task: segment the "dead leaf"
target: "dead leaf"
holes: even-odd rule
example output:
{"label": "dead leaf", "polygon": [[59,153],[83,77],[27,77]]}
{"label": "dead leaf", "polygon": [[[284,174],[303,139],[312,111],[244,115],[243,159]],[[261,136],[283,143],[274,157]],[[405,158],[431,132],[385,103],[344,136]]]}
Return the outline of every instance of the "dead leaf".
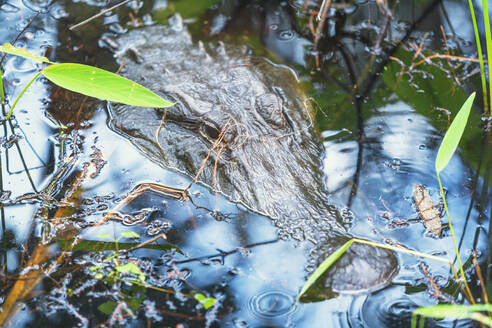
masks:
{"label": "dead leaf", "polygon": [[416,206],[419,213],[422,219],[427,231],[431,232],[435,236],[439,238],[441,234],[442,226],[440,218],[440,213],[436,207],[433,203],[429,193],[422,184],[413,184],[413,193]]}

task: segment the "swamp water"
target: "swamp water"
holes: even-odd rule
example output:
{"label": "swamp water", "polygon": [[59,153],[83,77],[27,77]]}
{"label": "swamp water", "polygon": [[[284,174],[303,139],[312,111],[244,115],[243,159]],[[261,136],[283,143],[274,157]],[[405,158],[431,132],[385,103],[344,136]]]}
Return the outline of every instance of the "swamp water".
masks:
{"label": "swamp water", "polygon": [[[2,173],[5,205],[2,209],[2,309],[12,312],[11,326],[154,326],[177,327],[403,327],[409,325],[409,317],[414,307],[437,304],[435,284],[443,301],[460,301],[448,265],[398,253],[399,273],[386,288],[359,295],[335,295],[320,285],[304,302],[294,306],[295,298],[308,274],[329,251],[304,241],[282,240],[271,220],[256,214],[197,184],[189,190],[194,203],[177,200],[174,193],[146,191],[124,207],[120,201],[139,185],[151,183],[182,189],[188,186],[191,178],[162,168],[135,149],[129,141],[107,128],[108,115],[104,104],[60,90],[39,79],[23,98],[11,126],[5,121]],[[421,252],[446,257],[454,253],[449,232],[445,227],[439,240],[426,233],[412,201],[412,183],[425,184],[436,202],[440,201],[433,167],[436,151],[448,122],[442,107],[456,112],[474,81],[467,77],[475,66],[417,68],[406,75],[413,55],[412,43],[443,52],[442,37],[438,31],[443,9],[435,6],[394,56],[408,65],[388,64],[375,85],[362,80],[367,98],[350,98],[350,69],[361,73],[371,54],[364,41],[375,39],[383,19],[374,1],[332,10],[327,37],[320,46],[320,71],[313,70],[313,54],[306,50],[313,43],[301,32],[307,19],[302,12],[303,2],[199,2],[144,2],[118,12],[69,34],[66,27],[98,11],[106,2],[37,2],[3,1],[0,13],[2,43],[12,41],[38,9],[42,11],[16,44],[44,54],[46,48],[54,60],[83,62],[116,70],[111,53],[97,46],[111,47],[116,34],[124,33],[128,12],[148,24],[168,17],[178,10],[197,39],[253,45],[255,54],[269,56],[269,60],[296,68],[300,83],[320,111],[317,119],[325,150],[322,155],[324,184],[331,193],[329,203],[338,206],[334,214],[351,235],[381,242],[396,243]],[[484,262],[487,254],[488,201],[471,203],[473,190],[479,195],[484,186],[481,178],[474,179],[480,148],[478,117],[473,117],[464,152],[467,162],[456,156],[442,176],[464,261],[475,247],[480,253],[479,261]],[[36,65],[18,58],[8,57],[4,64],[6,87],[10,102],[35,73]],[[394,15],[413,14],[391,21],[392,38],[400,40],[424,12],[407,2],[395,7]],[[451,50],[473,56],[470,34],[452,35],[451,28],[460,18],[444,22]],[[125,263],[134,263],[145,276],[145,284],[154,288],[109,278]],[[138,241],[123,237],[118,243],[118,265],[108,259],[117,247],[110,237],[118,238],[126,230],[140,234]],[[206,311],[192,293],[198,293],[217,301]],[[454,326],[452,321],[428,322],[429,326]],[[107,219],[106,213],[117,206],[120,214]],[[459,4],[449,1],[441,5],[455,10]],[[383,60],[382,54],[375,52],[375,66]],[[131,250],[141,242],[155,238],[153,242]],[[460,321],[456,326],[471,326],[472,322]],[[59,124],[69,127],[60,135]],[[73,202],[77,206],[63,206],[62,202]],[[308,2],[308,10],[320,5]],[[28,167],[29,179],[24,171],[23,163]],[[60,257],[64,249],[73,251]],[[58,199],[59,205],[45,194]],[[357,137],[363,127],[363,138]],[[71,249],[74,237],[78,243]]]}

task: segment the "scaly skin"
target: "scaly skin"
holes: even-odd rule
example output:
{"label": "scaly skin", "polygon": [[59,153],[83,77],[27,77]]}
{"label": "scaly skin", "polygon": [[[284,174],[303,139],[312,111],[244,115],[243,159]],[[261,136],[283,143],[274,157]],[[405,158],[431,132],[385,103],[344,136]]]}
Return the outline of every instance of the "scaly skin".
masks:
{"label": "scaly skin", "polygon": [[[330,202],[323,183],[322,158],[323,148],[314,127],[309,103],[289,69],[248,54],[247,49],[235,46],[226,47],[222,44],[207,48],[201,43],[195,46],[178,16],[170,27],[156,25],[134,30],[119,38],[120,53],[126,60],[123,75],[145,86],[177,104],[166,110],[164,122],[159,129],[165,110],[114,104],[110,108],[112,128],[126,136],[146,155],[163,166],[174,169],[194,177],[200,172],[198,181],[205,184],[253,210],[269,217],[275,221],[281,237],[312,241],[318,248],[334,250],[350,237],[337,220],[341,215]],[[358,253],[353,253],[343,268],[335,270],[329,275],[334,279],[342,279],[339,290],[362,290],[386,283],[396,271],[397,263],[391,253],[366,246],[357,246]],[[368,268],[375,271],[368,275]],[[208,155],[207,163],[201,168]],[[370,281],[363,280],[370,275]],[[158,130],[158,143],[155,137]]]}

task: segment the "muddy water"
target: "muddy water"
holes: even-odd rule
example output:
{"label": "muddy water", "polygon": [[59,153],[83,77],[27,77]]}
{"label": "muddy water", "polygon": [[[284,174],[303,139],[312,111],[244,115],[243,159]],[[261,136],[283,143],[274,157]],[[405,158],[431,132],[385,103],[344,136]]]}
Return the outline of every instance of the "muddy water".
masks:
{"label": "muddy water", "polygon": [[[108,129],[105,104],[64,93],[40,79],[18,106],[13,132],[23,137],[17,141],[31,178],[25,172],[15,144],[1,152],[3,189],[11,191],[10,200],[27,193],[44,191],[59,200],[69,194],[70,186],[80,180],[80,188],[68,199],[76,205],[61,213],[41,195],[10,206],[8,198],[2,210],[2,310],[6,309],[18,276],[42,267],[46,273],[77,231],[84,242],[48,275],[41,273],[42,280],[17,299],[10,322],[14,326],[120,326],[259,327],[406,327],[413,307],[437,304],[433,282],[439,287],[441,300],[460,301],[446,264],[399,254],[400,272],[388,288],[363,295],[327,295],[323,289],[310,299],[320,301],[292,306],[296,294],[324,250],[312,251],[308,244],[277,240],[277,230],[270,221],[216,195],[205,187],[194,186],[190,193],[195,203],[179,201],[169,195],[147,192],[119,210],[121,215],[96,227],[108,210],[113,209],[138,185],[147,182],[185,189],[190,179],[160,167],[138,152],[131,143]],[[314,59],[303,46],[310,42],[303,29],[303,14],[294,19],[303,2],[287,4],[274,1],[245,3],[231,1],[221,6],[203,2],[203,8],[187,5],[183,0],[167,4],[157,2],[145,2],[136,17],[166,18],[176,9],[184,16],[198,39],[212,38],[255,45],[255,53],[296,68],[304,87],[320,110],[318,122],[325,149],[323,160],[324,179],[334,204],[349,207],[353,218],[344,224],[351,234],[381,242],[399,243],[411,249],[444,257],[454,254],[449,231],[445,226],[440,240],[429,235],[419,220],[412,199],[412,183],[425,184],[435,202],[439,201],[433,163],[442,133],[448,125],[447,115],[436,107],[456,111],[468,92],[476,88],[474,77],[464,79],[476,66],[425,68],[406,75],[397,89],[395,76],[403,67],[390,65],[374,86],[367,82],[367,99],[350,101],[350,68],[361,74],[369,54],[363,40],[376,38],[380,12],[372,1],[336,12],[327,38],[323,41],[320,73],[312,70]],[[108,46],[104,36],[125,31],[128,6],[79,32],[67,33],[67,26],[94,13],[107,4],[100,2],[32,2],[27,0],[2,2],[0,18],[1,43],[13,40],[38,9],[42,11],[17,44],[41,54],[46,48],[54,60],[87,62],[116,70],[111,53],[101,46]],[[488,202],[478,202],[485,182],[474,174],[480,157],[479,116],[473,117],[461,156],[455,156],[442,176],[456,232],[461,244],[462,260],[467,262],[473,248],[477,248],[483,263],[487,252]],[[450,27],[465,20],[450,9],[447,22],[441,10],[431,10],[397,58],[412,59],[411,42],[419,43],[427,31],[435,32],[424,42],[426,49],[446,52],[438,24],[445,25],[450,50],[472,56],[471,36],[462,32],[454,39]],[[121,248],[165,234],[168,240],[158,239],[152,245],[120,254],[121,263],[135,262],[146,274],[146,284],[160,290],[96,278],[97,273],[110,274],[112,266],[103,259],[113,254],[114,242],[98,233],[119,237],[124,230],[140,233],[140,240],[120,239]],[[9,56],[3,66],[9,103],[36,71],[36,65]],[[391,24],[392,37],[399,40],[424,11],[405,2],[393,10],[397,18]],[[28,260],[40,242],[51,242],[49,260],[37,263]],[[193,291],[218,299],[217,305],[206,311],[188,294]],[[454,326],[451,320],[428,322],[429,326]],[[63,138],[59,136],[59,124],[68,126]],[[445,2],[445,9],[459,6],[456,2]],[[5,137],[13,135],[7,121]],[[472,323],[460,321],[456,326],[469,327]],[[81,178],[87,164],[89,174]],[[74,155],[75,160],[61,161]],[[439,68],[449,69],[449,76]],[[343,26],[346,34],[337,32]]]}

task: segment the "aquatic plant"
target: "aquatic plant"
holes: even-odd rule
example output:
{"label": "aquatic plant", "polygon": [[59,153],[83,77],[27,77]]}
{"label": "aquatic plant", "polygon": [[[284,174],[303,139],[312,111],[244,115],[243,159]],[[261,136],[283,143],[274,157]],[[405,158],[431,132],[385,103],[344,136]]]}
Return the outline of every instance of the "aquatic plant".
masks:
{"label": "aquatic plant", "polygon": [[435,162],[435,167],[441,195],[448,220],[451,233],[460,270],[466,289],[471,299],[472,295],[466,282],[465,276],[462,265],[453,227],[446,200],[440,176],[440,172],[442,172],[448,164],[451,158],[455,152],[463,134],[475,97],[475,91],[467,99],[454,119],[444,137],[439,149]]}
{"label": "aquatic plant", "polygon": [[[448,218],[453,240],[462,277],[464,278],[463,268],[461,264],[459,253],[456,242],[440,178],[439,173],[446,166],[460,139],[470,111],[473,94],[472,94],[465,103],[450,127],[444,139],[448,138],[449,140],[444,149],[445,139],[442,143],[436,161],[436,170],[444,205]],[[412,316],[412,328],[416,327],[417,319],[419,315],[424,318],[429,317],[437,319],[448,317],[459,319],[471,319],[492,327],[492,320],[490,316],[492,305],[487,304],[457,305],[438,305],[431,307],[424,307],[416,309]],[[486,73],[484,65],[484,61],[478,27],[474,11],[473,2],[468,0],[474,31],[480,65],[481,83],[483,95],[484,113],[490,117],[491,113],[490,103],[488,97],[492,95],[492,85],[489,80],[487,91]],[[492,66],[489,61],[492,59],[492,37],[487,0],[482,0],[482,6],[484,25],[487,56],[487,61],[488,77],[492,76]],[[489,316],[482,315],[481,311],[489,311]],[[425,320],[421,320],[419,327],[424,327]],[[487,303],[488,298],[484,290],[484,299]],[[454,128],[453,127],[454,122],[457,122]],[[464,283],[467,288],[466,279]],[[467,290],[471,297],[471,292]],[[466,108],[465,104],[470,108]]]}
{"label": "aquatic plant", "polygon": [[[462,279],[467,296],[469,300],[473,301],[473,297],[467,283],[459,253],[458,247],[455,236],[440,176],[440,172],[445,169],[456,150],[465,128],[475,97],[475,93],[472,93],[465,102],[454,119],[444,137],[439,149],[435,162],[436,173],[440,188],[441,195],[447,216]],[[457,281],[461,281],[458,277],[451,261],[441,258],[401,248],[354,238],[349,240],[326,259],[321,264],[310,276],[302,288],[297,297],[297,301],[316,281],[320,277],[339,259],[354,242],[370,245],[376,247],[388,249],[395,251],[407,253],[418,256],[435,259],[446,262],[449,264]],[[420,315],[437,318],[443,318],[447,316],[452,316],[456,318],[467,318],[477,320],[485,324],[492,323],[492,319],[475,312],[483,308],[473,307],[467,309],[466,306],[456,307],[449,306],[447,308],[443,306],[427,307],[417,308],[412,316]],[[466,308],[462,313],[458,312],[463,308]],[[414,327],[414,319],[412,319],[412,327]],[[484,321],[483,317],[490,321]],[[485,307],[490,306],[485,303]]]}
{"label": "aquatic plant", "polygon": [[[124,264],[119,262],[120,252],[119,241],[123,238],[128,238],[135,239],[140,238],[139,234],[132,231],[120,232],[119,238],[114,238],[106,233],[101,233],[96,236],[105,239],[110,239],[114,244],[114,250],[111,255],[107,256],[98,264],[94,265],[88,269],[94,273],[94,278],[100,280],[109,285],[114,285],[118,281],[122,281],[128,284],[140,287],[153,289],[162,292],[175,294],[175,292],[171,290],[157,287],[146,283],[146,275],[135,262],[129,261]],[[206,311],[217,303],[217,299],[194,290],[189,293],[179,293],[184,297],[196,300]],[[99,306],[98,309],[105,314],[111,314],[119,303],[108,301]],[[134,309],[130,306],[131,310],[136,310],[143,299],[142,297],[138,303],[134,305]],[[130,301],[124,296],[122,300],[128,303]]]}
{"label": "aquatic plant", "polygon": [[[130,231],[122,232],[118,238],[113,238],[107,233],[98,234],[98,237],[103,238],[107,238],[112,239],[115,244],[115,252],[110,256],[105,258],[102,262],[107,262],[112,260],[114,264],[114,268],[106,275],[110,279],[113,275],[117,280],[120,274],[129,274],[134,277],[138,278],[138,281],[145,282],[145,275],[135,263],[129,262],[123,265],[119,263],[119,251],[118,242],[123,238],[138,238],[141,236],[134,232]],[[95,265],[90,268],[91,271],[97,271],[95,278],[97,279],[101,279],[105,278],[105,273],[100,265]]]}
{"label": "aquatic plant", "polygon": [[[411,328],[417,328],[417,319],[419,315],[423,317],[430,317],[436,319],[454,318],[455,319],[469,319],[477,321],[484,325],[492,326],[492,318],[491,318],[479,312],[484,311],[492,311],[492,305],[488,304],[465,305],[447,304],[439,304],[439,305],[428,307],[420,307],[415,310],[412,315]],[[424,328],[425,320],[419,320],[419,328]]]}
{"label": "aquatic plant", "polygon": [[[88,96],[110,101],[118,102],[134,106],[163,108],[174,105],[141,85],[111,72],[91,66],[75,63],[53,63],[48,58],[36,55],[23,48],[17,48],[8,43],[0,47],[0,51],[6,53],[26,58],[39,63],[45,63],[49,65],[36,74],[23,89],[18,96],[11,107],[9,112],[7,118],[11,117],[12,113],[18,102],[29,87],[41,74],[55,84],[69,90]],[[2,92],[2,101],[3,103],[4,97]]]}

